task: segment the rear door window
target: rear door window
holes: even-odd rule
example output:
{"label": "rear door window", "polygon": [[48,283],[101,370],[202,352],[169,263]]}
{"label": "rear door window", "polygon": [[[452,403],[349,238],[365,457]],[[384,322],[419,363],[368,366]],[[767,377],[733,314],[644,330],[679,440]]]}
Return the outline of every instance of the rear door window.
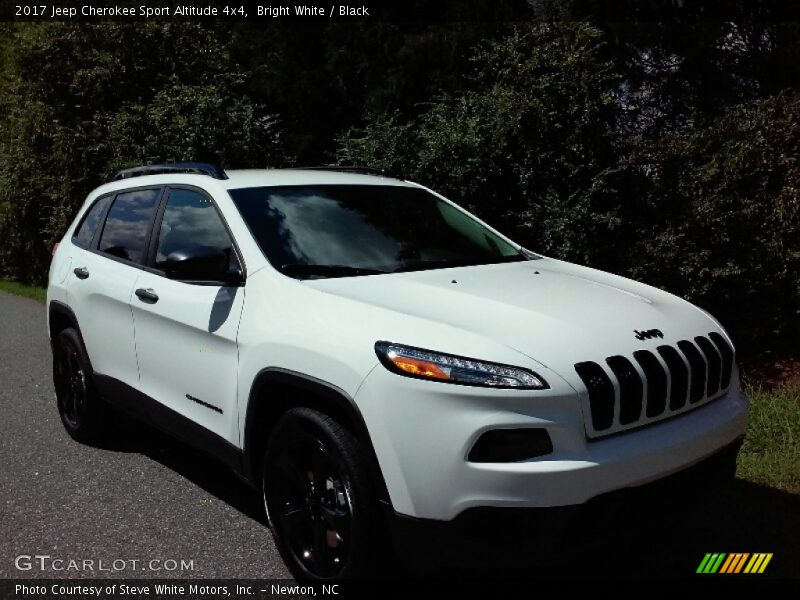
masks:
{"label": "rear door window", "polygon": [[161,189],[146,189],[121,193],[117,195],[108,213],[100,240],[99,249],[103,253],[132,262],[141,263],[145,257],[149,231],[161,193]]}

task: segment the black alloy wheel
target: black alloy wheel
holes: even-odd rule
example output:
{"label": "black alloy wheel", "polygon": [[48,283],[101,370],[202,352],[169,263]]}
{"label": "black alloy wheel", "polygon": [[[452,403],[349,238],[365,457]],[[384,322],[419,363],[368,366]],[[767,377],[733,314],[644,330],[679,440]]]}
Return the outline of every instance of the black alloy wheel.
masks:
{"label": "black alloy wheel", "polygon": [[77,354],[77,350],[70,345],[62,345],[58,353],[56,370],[60,388],[63,390],[58,399],[61,415],[70,428],[77,429],[84,419],[88,393],[85,374]]}
{"label": "black alloy wheel", "polygon": [[367,575],[373,557],[370,552],[373,515],[370,487],[362,465],[358,443],[349,432],[328,416],[307,408],[289,410],[277,423],[266,452],[263,474],[265,504],[277,546],[293,575],[302,580],[323,580]]}
{"label": "black alloy wheel", "polygon": [[59,333],[53,344],[53,376],[59,415],[64,426],[71,437],[82,442],[90,442],[99,438],[102,432],[103,418],[103,406],[91,380],[91,367],[83,347],[80,337],[74,329],[66,329]]}

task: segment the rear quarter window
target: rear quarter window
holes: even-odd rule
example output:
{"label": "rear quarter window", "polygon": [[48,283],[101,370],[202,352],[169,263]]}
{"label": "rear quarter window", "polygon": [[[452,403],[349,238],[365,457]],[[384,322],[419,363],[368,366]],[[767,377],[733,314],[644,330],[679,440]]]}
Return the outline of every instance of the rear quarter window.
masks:
{"label": "rear quarter window", "polygon": [[90,246],[101,223],[104,215],[112,199],[112,195],[101,198],[94,203],[84,216],[81,222],[76,229],[73,239],[78,245],[85,247]]}

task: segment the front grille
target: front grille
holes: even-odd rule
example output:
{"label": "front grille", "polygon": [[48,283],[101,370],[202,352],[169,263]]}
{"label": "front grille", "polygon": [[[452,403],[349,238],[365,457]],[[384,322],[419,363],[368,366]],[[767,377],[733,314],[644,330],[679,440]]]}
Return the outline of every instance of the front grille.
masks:
{"label": "front grille", "polygon": [[706,336],[696,336],[693,341],[683,339],[677,343],[677,348],[669,345],[659,345],[655,353],[648,350],[639,350],[633,353],[633,361],[621,354],[606,358],[606,368],[596,362],[588,361],[575,364],[576,371],[587,389],[591,428],[587,427],[589,437],[597,437],[641,426],[657,420],[665,419],[705,403],[728,389],[731,380],[734,358],[734,351],[723,336],[713,331]]}

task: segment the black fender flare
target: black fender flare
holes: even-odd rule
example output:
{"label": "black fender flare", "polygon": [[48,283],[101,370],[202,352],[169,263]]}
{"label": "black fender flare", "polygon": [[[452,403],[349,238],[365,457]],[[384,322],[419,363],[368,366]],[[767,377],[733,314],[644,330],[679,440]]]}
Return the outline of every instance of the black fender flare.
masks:
{"label": "black fender flare", "polygon": [[332,384],[302,373],[277,367],[267,367],[258,372],[250,388],[244,432],[243,459],[243,470],[246,477],[253,483],[257,483],[260,458],[253,455],[256,447],[257,420],[256,413],[259,402],[263,402],[262,393],[267,385],[277,383],[307,391],[324,402],[330,402],[339,411],[347,415],[356,437],[362,444],[368,456],[370,473],[377,488],[379,501],[390,505],[388,489],[381,471],[369,432],[362,414],[352,397],[340,388]]}
{"label": "black fender flare", "polygon": [[52,318],[54,314],[59,314],[67,318],[75,329],[80,333],[80,328],[75,315],[71,308],[67,305],[57,300],[51,300],[48,307],[48,333],[50,333]]}
{"label": "black fender flare", "polygon": [[83,338],[81,329],[76,316],[72,309],[67,305],[62,302],[55,300],[51,300],[48,306],[48,334],[52,345],[53,341],[52,324],[54,315],[58,315],[67,319],[70,324],[77,332],[83,346],[86,350],[86,345]]}

